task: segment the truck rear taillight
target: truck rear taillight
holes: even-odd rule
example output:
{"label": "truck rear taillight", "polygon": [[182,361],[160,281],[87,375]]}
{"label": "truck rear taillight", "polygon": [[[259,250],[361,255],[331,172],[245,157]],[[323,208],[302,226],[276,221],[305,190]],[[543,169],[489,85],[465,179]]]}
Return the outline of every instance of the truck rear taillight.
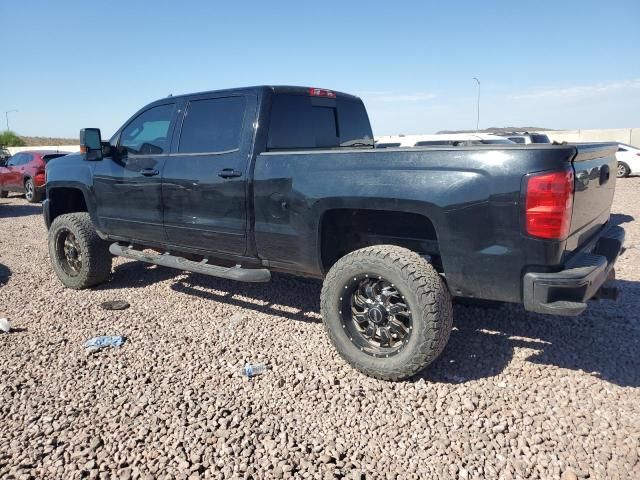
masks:
{"label": "truck rear taillight", "polygon": [[309,91],[309,95],[312,96],[330,98],[336,98],[336,96],[335,92],[326,89],[314,88],[310,88]]}
{"label": "truck rear taillight", "polygon": [[570,229],[573,202],[574,180],[573,169],[559,172],[536,174],[528,177],[526,184],[525,217],[525,229],[527,234],[536,237],[545,239],[562,240],[567,239]]}

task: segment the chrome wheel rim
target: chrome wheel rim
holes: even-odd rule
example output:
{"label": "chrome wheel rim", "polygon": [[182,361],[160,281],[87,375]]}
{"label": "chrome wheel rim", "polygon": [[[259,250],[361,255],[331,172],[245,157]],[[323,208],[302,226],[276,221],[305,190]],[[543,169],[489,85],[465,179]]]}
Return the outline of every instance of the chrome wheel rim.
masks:
{"label": "chrome wheel rim", "polygon": [[394,284],[380,276],[369,274],[364,274],[353,278],[343,287],[343,295],[340,299],[340,313],[343,328],[353,345],[363,352],[374,357],[390,357],[398,354],[409,341],[413,328],[413,321],[412,314],[403,294]]}
{"label": "chrome wheel rim", "polygon": [[79,242],[73,233],[69,230],[66,229],[59,232],[56,247],[57,254],[61,265],[64,271],[70,276],[77,276],[80,272],[82,268],[82,253]]}
{"label": "chrome wheel rim", "polygon": [[27,200],[32,200],[33,198],[34,189],[32,181],[28,180],[25,185],[25,196]]}
{"label": "chrome wheel rim", "polygon": [[617,175],[619,178],[624,176],[626,172],[626,169],[623,164],[619,163],[617,166]]}

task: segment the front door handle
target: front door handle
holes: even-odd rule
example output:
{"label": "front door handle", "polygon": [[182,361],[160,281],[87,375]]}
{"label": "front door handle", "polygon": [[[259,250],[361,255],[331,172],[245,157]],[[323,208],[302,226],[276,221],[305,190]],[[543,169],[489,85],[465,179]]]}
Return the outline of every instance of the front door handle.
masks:
{"label": "front door handle", "polygon": [[218,177],[219,176],[223,178],[233,178],[242,176],[242,172],[236,170],[231,168],[226,168],[224,169],[218,173]]}
{"label": "front door handle", "polygon": [[149,177],[158,175],[159,173],[159,171],[151,168],[145,168],[147,169],[143,169],[139,172],[144,176]]}

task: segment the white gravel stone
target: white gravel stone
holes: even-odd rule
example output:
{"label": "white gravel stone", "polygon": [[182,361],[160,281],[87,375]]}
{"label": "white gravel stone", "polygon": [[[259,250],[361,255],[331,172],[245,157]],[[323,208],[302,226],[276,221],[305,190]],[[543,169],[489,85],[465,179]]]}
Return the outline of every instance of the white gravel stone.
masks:
{"label": "white gravel stone", "polygon": [[[369,478],[516,479],[638,478],[640,470],[640,314],[640,250],[628,249],[618,260],[617,283],[621,290],[620,302],[594,302],[582,317],[565,318],[531,314],[516,305],[492,310],[455,306],[455,329],[441,359],[411,382],[389,383],[367,378],[347,366],[330,346],[319,316],[319,283],[278,275],[267,285],[242,284],[116,259],[111,282],[93,290],[75,291],[63,288],[48,263],[46,235],[39,208],[14,195],[0,201],[0,316],[12,319],[12,333],[0,335],[0,478]],[[640,177],[618,180],[612,220],[627,228],[627,244],[640,245]],[[126,345],[87,357],[81,344],[96,335],[125,335]],[[233,374],[246,362],[269,364],[267,373],[249,380]],[[108,300],[126,300],[131,306],[125,311],[104,311],[99,304]]]}

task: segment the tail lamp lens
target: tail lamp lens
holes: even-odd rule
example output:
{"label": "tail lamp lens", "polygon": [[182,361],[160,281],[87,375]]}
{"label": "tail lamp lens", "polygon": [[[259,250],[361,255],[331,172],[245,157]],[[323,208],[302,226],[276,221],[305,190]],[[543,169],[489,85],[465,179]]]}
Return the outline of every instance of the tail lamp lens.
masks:
{"label": "tail lamp lens", "polygon": [[573,202],[574,180],[573,169],[565,171],[532,175],[527,180],[526,190],[525,223],[526,233],[532,236],[545,239],[563,240],[567,238],[570,230]]}

